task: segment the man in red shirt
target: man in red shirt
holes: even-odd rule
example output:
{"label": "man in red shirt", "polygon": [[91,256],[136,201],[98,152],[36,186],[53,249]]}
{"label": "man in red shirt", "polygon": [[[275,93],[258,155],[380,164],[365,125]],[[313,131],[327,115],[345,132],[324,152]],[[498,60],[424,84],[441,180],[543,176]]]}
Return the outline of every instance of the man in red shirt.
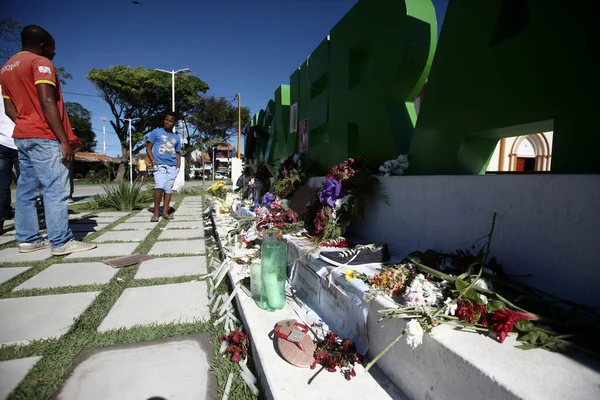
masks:
{"label": "man in red shirt", "polygon": [[[17,187],[15,220],[16,234],[20,252],[30,252],[50,247],[52,255],[61,255],[90,250],[97,246],[74,240],[69,225],[67,200],[69,196],[69,171],[68,166],[73,160],[73,145],[79,142],[78,138],[74,135],[66,112],[56,70],[51,61],[55,54],[55,41],[49,33],[39,26],[29,25],[21,31],[22,50],[6,62],[0,71],[0,80],[6,113],[15,123],[13,138],[19,151],[20,176]],[[43,194],[48,240],[43,239],[39,232],[39,225],[36,209],[36,200],[41,190]]]}

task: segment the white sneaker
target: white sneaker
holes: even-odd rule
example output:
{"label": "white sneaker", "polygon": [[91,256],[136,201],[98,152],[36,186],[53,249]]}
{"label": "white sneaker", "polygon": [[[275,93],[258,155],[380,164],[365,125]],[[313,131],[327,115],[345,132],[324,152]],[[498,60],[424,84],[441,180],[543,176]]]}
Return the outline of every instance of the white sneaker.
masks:
{"label": "white sneaker", "polygon": [[49,248],[50,247],[50,243],[47,239],[43,239],[43,240],[39,242],[29,243],[21,243],[19,246],[19,252],[22,253],[28,253],[40,250]]}
{"label": "white sneaker", "polygon": [[97,246],[96,244],[92,244],[86,243],[72,239],[66,243],[62,246],[55,248],[51,248],[51,254],[55,256],[67,255],[72,253],[79,252],[83,252],[91,250],[96,248]]}

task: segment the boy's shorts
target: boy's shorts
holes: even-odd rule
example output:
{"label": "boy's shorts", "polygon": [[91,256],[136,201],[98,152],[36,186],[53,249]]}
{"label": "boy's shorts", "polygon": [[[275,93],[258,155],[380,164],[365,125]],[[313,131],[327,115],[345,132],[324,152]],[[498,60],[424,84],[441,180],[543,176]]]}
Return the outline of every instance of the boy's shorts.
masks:
{"label": "boy's shorts", "polygon": [[172,193],[174,184],[176,180],[179,170],[176,166],[163,165],[153,166],[153,172],[155,183],[155,189],[162,189],[166,193]]}

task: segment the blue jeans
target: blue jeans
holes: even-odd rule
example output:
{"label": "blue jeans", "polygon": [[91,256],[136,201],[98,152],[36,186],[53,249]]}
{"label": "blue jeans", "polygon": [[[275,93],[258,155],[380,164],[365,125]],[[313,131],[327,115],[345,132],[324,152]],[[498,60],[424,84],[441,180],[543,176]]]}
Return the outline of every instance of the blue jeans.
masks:
{"label": "blue jeans", "polygon": [[13,179],[12,170],[14,165],[18,176],[19,171],[18,162],[18,151],[2,145],[0,145],[0,221],[12,218],[11,197],[11,193],[10,186]]}
{"label": "blue jeans", "polygon": [[20,175],[17,186],[15,222],[16,234],[16,240],[21,243],[32,243],[41,241],[42,237],[39,233],[39,224],[36,206],[36,200],[41,190],[43,195],[46,223],[48,237],[52,248],[60,247],[74,237],[69,227],[68,210],[68,200],[70,190],[68,166],[62,162],[62,153],[58,141],[46,139],[31,138],[33,139],[15,139],[15,143],[19,150]]}

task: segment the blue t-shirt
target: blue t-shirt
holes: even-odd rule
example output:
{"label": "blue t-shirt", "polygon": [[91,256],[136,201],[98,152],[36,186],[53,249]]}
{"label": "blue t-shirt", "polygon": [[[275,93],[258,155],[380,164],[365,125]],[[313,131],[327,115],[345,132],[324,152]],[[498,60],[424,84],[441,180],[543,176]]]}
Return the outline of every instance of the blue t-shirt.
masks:
{"label": "blue t-shirt", "polygon": [[176,166],[177,164],[176,153],[180,153],[181,149],[181,143],[179,135],[167,132],[163,127],[150,132],[147,138],[147,142],[153,143],[153,147],[152,150],[155,161],[160,165]]}

